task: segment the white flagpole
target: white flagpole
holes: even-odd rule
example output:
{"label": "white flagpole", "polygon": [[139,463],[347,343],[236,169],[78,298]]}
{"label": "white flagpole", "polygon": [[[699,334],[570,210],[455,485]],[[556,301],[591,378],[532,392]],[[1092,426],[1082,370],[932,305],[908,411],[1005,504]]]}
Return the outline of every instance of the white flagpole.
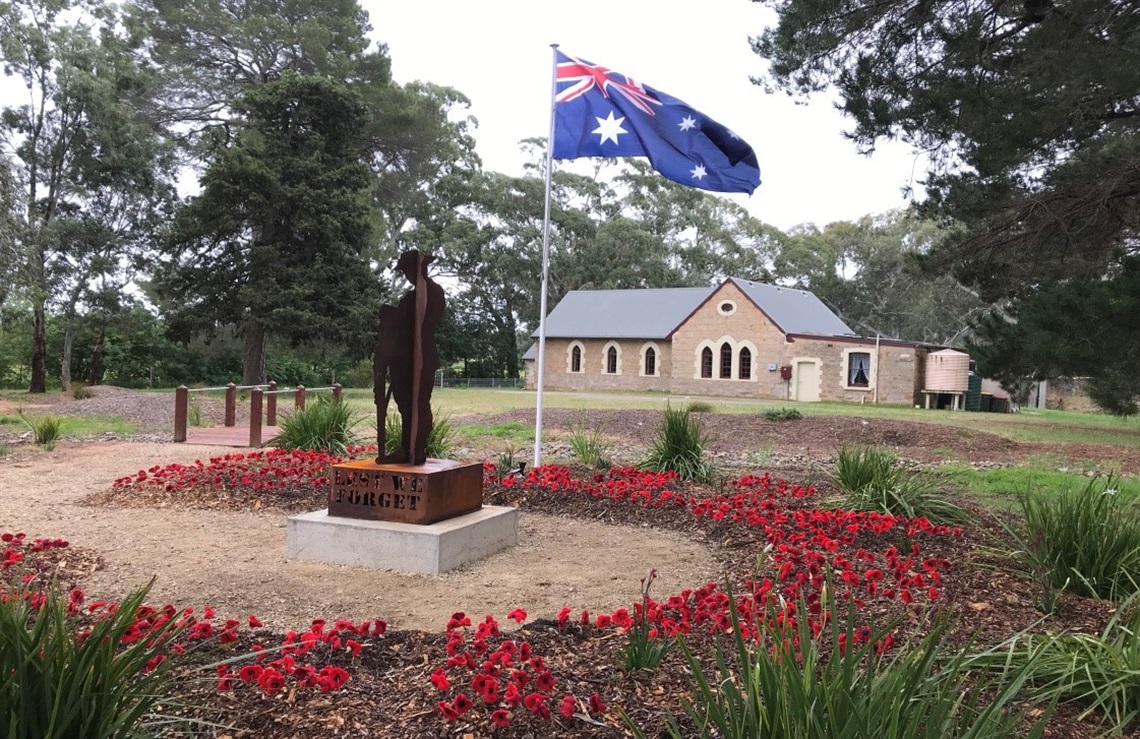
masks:
{"label": "white flagpole", "polygon": [[542,269],[539,334],[537,346],[536,413],[534,454],[533,467],[537,468],[542,462],[543,401],[545,363],[545,339],[548,295],[550,224],[551,201],[552,156],[555,127],[555,111],[557,88],[557,43],[551,44],[552,52],[552,72],[549,128],[545,167],[545,198],[543,232]]}

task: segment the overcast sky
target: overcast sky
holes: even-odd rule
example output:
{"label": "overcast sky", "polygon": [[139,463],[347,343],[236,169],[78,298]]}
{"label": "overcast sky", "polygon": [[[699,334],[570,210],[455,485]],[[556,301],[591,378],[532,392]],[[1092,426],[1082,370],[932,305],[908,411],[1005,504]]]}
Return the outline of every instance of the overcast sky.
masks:
{"label": "overcast sky", "polygon": [[826,96],[800,105],[783,94],[767,95],[748,78],[764,71],[764,61],[750,50],[749,38],[774,21],[774,14],[749,0],[580,0],[568,4],[526,0],[360,0],[372,19],[373,37],[389,46],[396,82],[423,80],[454,87],[472,99],[471,113],[478,119],[477,149],[486,169],[520,175],[524,158],[517,143],[523,138],[547,136],[552,67],[550,43],[558,43],[564,53],[603,65],[678,98],[734,130],[753,146],[760,161],[762,184],[753,196],[733,195],[763,221],[785,229],[805,221],[823,225],[905,206],[901,190],[909,185],[919,189],[924,164],[903,144],[883,143],[872,157],[861,156],[841,132],[851,127]]}

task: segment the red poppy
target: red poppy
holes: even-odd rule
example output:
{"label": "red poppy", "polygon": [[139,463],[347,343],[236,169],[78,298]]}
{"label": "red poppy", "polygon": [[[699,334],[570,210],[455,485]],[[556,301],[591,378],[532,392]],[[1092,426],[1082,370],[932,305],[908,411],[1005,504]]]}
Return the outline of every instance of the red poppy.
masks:
{"label": "red poppy", "polygon": [[451,704],[446,701],[440,701],[437,705],[447,721],[453,721],[459,718],[460,714],[453,708]]}
{"label": "red poppy", "polygon": [[553,675],[550,671],[544,671],[539,674],[535,681],[535,690],[545,693],[549,693],[553,691],[556,681]]}
{"label": "red poppy", "polygon": [[431,682],[441,692],[446,691],[451,687],[443,668],[438,668],[431,676]]}
{"label": "red poppy", "polygon": [[242,681],[248,683],[257,681],[264,670],[260,665],[254,664],[249,664],[240,668],[238,675]]}
{"label": "red poppy", "polygon": [[527,617],[527,612],[521,608],[515,608],[509,612],[507,617],[516,621],[516,622],[521,624]]}
{"label": "red poppy", "polygon": [[574,697],[571,695],[566,695],[561,701],[559,709],[560,714],[565,718],[570,718],[574,715],[576,702]]}
{"label": "red poppy", "polygon": [[271,696],[276,694],[285,686],[285,679],[283,675],[275,669],[271,668],[264,669],[258,678],[258,683],[262,689],[266,694]]}
{"label": "red poppy", "polygon": [[588,703],[592,713],[604,713],[608,708],[597,693],[595,693],[590,696]]}
{"label": "red poppy", "polygon": [[263,626],[262,622],[258,618],[255,614],[251,614],[248,619],[249,627],[252,628],[259,628]]}
{"label": "red poppy", "polygon": [[497,725],[505,728],[510,726],[510,713],[504,709],[499,709],[492,712],[491,716],[491,720]]}

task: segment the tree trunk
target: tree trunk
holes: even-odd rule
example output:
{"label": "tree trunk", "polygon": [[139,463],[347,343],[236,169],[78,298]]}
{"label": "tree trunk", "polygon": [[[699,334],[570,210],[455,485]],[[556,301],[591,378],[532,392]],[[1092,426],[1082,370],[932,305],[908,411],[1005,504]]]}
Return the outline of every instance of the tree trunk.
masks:
{"label": "tree trunk", "polygon": [[46,373],[45,369],[46,351],[45,308],[43,303],[37,301],[33,310],[33,351],[31,363],[31,379],[29,393],[46,393]]}
{"label": "tree trunk", "polygon": [[93,386],[101,384],[103,373],[103,353],[106,335],[106,329],[105,327],[100,330],[99,336],[93,350],[89,364],[89,372],[87,378],[87,384]]}
{"label": "tree trunk", "polygon": [[265,350],[265,330],[261,325],[252,323],[247,325],[244,331],[244,348],[242,385],[248,385],[262,384],[266,382]]}
{"label": "tree trunk", "polygon": [[74,335],[73,329],[69,321],[65,328],[63,339],[63,346],[61,356],[61,383],[62,389],[65,393],[70,391],[71,387],[71,363],[73,351]]}

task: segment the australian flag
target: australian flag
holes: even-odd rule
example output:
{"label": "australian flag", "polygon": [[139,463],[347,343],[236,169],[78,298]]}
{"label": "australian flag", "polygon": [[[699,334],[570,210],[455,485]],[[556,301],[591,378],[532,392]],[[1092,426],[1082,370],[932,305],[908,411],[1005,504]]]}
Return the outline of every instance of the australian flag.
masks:
{"label": "australian flag", "polygon": [[612,70],[557,52],[557,83],[553,159],[644,156],[659,173],[678,183],[711,191],[752,193],[760,183],[759,166],[753,149],[729,129],[677,99]]}

